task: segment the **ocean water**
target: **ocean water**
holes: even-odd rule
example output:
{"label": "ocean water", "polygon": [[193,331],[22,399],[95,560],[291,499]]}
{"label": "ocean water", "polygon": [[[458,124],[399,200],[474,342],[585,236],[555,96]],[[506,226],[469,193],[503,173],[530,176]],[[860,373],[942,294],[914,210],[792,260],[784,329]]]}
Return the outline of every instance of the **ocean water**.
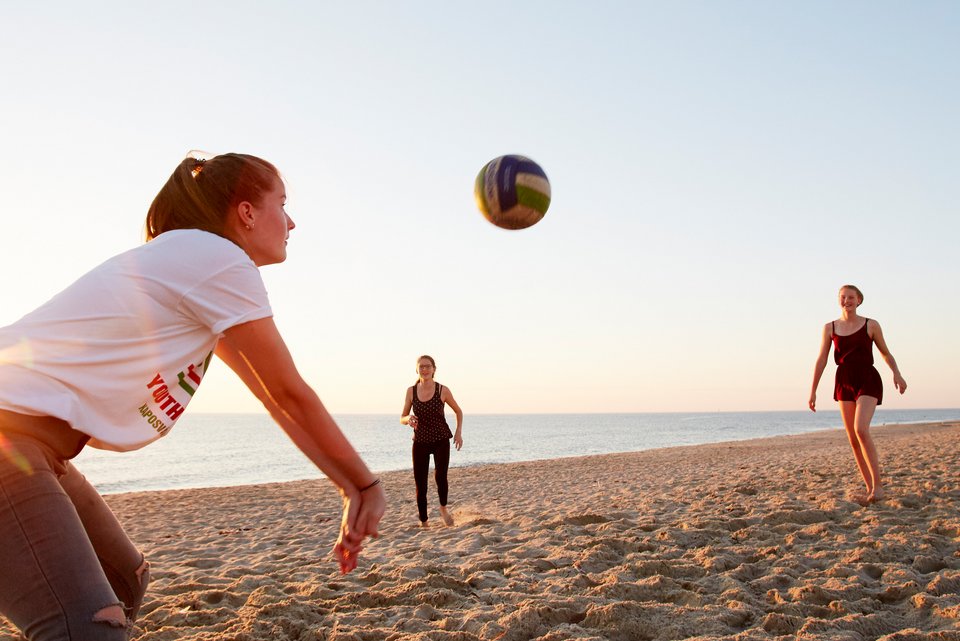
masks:
{"label": "ocean water", "polygon": [[[464,448],[451,453],[451,467],[633,451],[802,433],[843,427],[838,411],[777,412],[585,414],[542,414],[466,415],[463,428]],[[86,448],[74,462],[101,493],[240,485],[319,478],[321,473],[295,448],[279,427],[265,414],[185,414],[169,435],[136,452],[118,453]],[[355,415],[337,415],[336,420],[372,470],[381,472],[411,468],[410,428],[399,423],[397,415]],[[960,409],[888,410],[878,409],[873,425],[960,420]],[[452,416],[447,416],[451,426],[456,425]]]}

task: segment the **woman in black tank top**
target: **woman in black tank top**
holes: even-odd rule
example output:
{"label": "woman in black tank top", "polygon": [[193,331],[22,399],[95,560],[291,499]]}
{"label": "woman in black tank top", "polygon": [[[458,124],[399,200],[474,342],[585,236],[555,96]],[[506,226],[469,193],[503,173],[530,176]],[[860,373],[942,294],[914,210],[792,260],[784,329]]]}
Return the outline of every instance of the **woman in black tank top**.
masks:
{"label": "woman in black tank top", "polygon": [[860,317],[856,310],[863,301],[863,293],[854,285],[844,285],[839,291],[839,301],[842,312],[840,318],[824,325],[820,352],[815,367],[809,405],[811,411],[816,411],[816,391],[828,359],[830,347],[834,345],[834,356],[837,366],[833,398],[838,401],[847,435],[853,450],[857,466],[866,486],[867,494],[858,502],[869,503],[884,498],[878,453],[869,432],[870,424],[876,408],[882,402],[882,380],[873,365],[873,345],[875,344],[884,360],[893,372],[894,385],[901,394],[906,390],[906,384],[886,344],[879,324],[874,320]]}
{"label": "woman in black tank top", "polygon": [[[426,526],[428,521],[427,504],[427,490],[430,455],[434,457],[435,473],[441,517],[446,525],[453,525],[453,520],[447,509],[448,487],[447,475],[450,452],[450,438],[453,438],[457,451],[462,447],[462,424],[463,414],[448,387],[442,386],[433,379],[436,367],[433,357],[425,355],[417,360],[418,381],[408,389],[400,422],[413,428],[413,465],[420,526]],[[457,420],[456,431],[452,435],[444,414],[444,405],[448,405],[454,410]]]}

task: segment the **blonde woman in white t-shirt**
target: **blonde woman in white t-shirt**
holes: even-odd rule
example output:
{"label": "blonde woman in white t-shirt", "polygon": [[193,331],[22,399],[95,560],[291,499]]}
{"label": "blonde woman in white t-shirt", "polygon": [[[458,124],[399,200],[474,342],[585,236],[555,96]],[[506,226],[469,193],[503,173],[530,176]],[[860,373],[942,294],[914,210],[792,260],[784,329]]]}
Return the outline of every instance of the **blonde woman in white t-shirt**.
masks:
{"label": "blonde woman in white t-shirt", "polygon": [[33,640],[74,638],[125,639],[142,601],[148,581],[148,562],[127,536],[105,502],[69,461],[86,445],[119,451],[136,450],[171,431],[203,378],[213,354],[229,364],[298,447],[338,487],[343,498],[343,514],[334,552],[343,573],[354,569],[365,538],[375,535],[385,508],[385,493],[308,384],[301,378],[276,326],[258,267],[285,261],[287,239],[295,224],[286,213],[284,184],[275,166],[252,155],[225,154],[206,159],[188,158],[181,162],[150,207],[145,224],[148,243],[106,261],[40,307],[0,332],[0,567],[0,611]]}

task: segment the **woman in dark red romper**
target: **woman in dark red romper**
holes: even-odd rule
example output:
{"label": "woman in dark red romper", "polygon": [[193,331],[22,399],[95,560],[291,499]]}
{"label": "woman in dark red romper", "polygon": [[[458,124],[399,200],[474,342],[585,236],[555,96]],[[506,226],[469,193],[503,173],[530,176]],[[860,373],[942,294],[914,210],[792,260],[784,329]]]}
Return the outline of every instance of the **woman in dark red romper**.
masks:
{"label": "woman in dark red romper", "polygon": [[[450,454],[450,438],[452,437],[457,450],[462,448],[462,426],[463,414],[448,387],[441,385],[434,380],[436,367],[433,357],[425,355],[417,360],[418,381],[408,389],[400,422],[413,428],[413,463],[417,502],[420,525],[425,527],[428,521],[427,502],[427,490],[430,455],[434,458],[435,476],[440,506],[440,515],[446,525],[453,525],[454,521],[447,508],[448,488],[447,476]],[[455,411],[457,422],[456,431],[452,435],[444,415],[445,404]]]}
{"label": "woman in dark red romper", "polygon": [[837,367],[833,398],[839,402],[844,425],[860,472],[866,485],[865,502],[873,502],[884,497],[881,479],[881,471],[877,451],[869,432],[870,423],[877,406],[881,404],[883,391],[881,377],[873,365],[873,345],[876,345],[882,357],[892,371],[894,386],[902,395],[907,386],[886,344],[879,324],[874,320],[858,316],[857,309],[863,301],[863,293],[854,285],[844,285],[839,291],[839,301],[842,312],[840,318],[825,325],[820,352],[816,362],[809,404],[811,410],[816,411],[816,391],[827,362],[830,345],[834,345],[834,357]]}

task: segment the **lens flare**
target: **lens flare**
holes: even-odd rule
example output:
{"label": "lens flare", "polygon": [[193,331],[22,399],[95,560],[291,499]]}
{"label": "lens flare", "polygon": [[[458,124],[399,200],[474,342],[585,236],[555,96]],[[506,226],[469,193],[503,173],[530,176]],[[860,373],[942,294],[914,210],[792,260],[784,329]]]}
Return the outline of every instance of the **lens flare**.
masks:
{"label": "lens flare", "polygon": [[28,368],[33,368],[34,362],[34,358],[32,346],[27,339],[23,338],[17,342],[4,349],[0,349],[0,364],[13,364]]}
{"label": "lens flare", "polygon": [[28,475],[32,474],[33,470],[32,466],[25,456],[23,456],[3,433],[0,433],[0,454],[23,472]]}

